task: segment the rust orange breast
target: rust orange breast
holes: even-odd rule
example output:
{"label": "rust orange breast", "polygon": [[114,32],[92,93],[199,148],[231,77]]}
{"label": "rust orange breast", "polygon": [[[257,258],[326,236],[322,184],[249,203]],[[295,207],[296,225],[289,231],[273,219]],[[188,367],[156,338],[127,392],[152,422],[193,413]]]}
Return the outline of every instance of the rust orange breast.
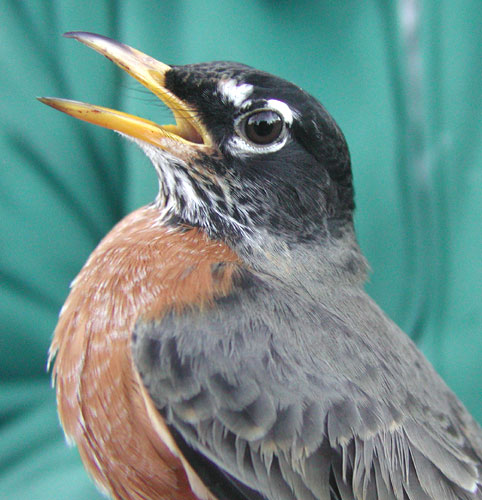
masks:
{"label": "rust orange breast", "polygon": [[[56,382],[59,415],[68,440],[77,444],[82,460],[100,487],[116,499],[129,500],[169,500],[194,499],[181,461],[171,453],[152,425],[131,358],[130,337],[138,316],[160,317],[172,308],[180,314],[185,306],[209,307],[215,297],[229,293],[233,275],[239,263],[237,255],[223,243],[212,241],[199,229],[172,229],[159,222],[159,210],[152,205],[138,210],[124,219],[102,240],[72,284],[72,289],[62,309],[51,347],[51,357],[56,356],[53,372]],[[222,274],[212,271],[216,263],[225,263]]]}

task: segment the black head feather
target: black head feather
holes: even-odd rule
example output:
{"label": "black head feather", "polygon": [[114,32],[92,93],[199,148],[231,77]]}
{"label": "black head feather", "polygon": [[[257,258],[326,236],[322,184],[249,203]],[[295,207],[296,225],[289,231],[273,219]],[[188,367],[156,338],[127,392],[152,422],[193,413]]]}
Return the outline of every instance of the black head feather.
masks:
{"label": "black head feather", "polygon": [[[211,225],[216,236],[236,240],[236,231],[231,224],[223,224],[222,212],[227,204],[230,216],[249,229],[284,235],[288,242],[313,240],[328,235],[337,237],[347,225],[351,225],[354,205],[350,158],[345,138],[333,119],[319,102],[296,85],[277,77],[241,64],[228,62],[215,62],[173,67],[166,75],[165,86],[194,109],[210,133],[218,150],[218,155],[201,155],[195,161],[201,164],[196,169],[208,168],[225,181],[229,189],[229,200],[220,200],[223,205],[211,214]],[[278,149],[239,149],[239,131],[236,126],[244,115],[270,107],[274,101],[286,105],[292,119],[286,124],[287,142]]]}

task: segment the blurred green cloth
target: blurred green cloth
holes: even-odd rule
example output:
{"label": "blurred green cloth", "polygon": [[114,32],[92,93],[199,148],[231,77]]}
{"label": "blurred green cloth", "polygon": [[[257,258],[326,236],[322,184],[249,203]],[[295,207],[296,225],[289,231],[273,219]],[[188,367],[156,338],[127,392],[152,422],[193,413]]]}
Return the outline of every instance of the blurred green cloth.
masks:
{"label": "blurred green cloth", "polygon": [[291,80],[321,99],[344,130],[351,148],[357,197],[357,228],[360,242],[374,270],[367,288],[387,313],[417,340],[434,365],[478,420],[482,422],[482,214],[482,30],[482,2],[478,0],[429,0],[421,2],[419,38],[411,36],[410,16],[401,16],[395,1],[271,1],[265,0],[78,2],[71,0],[59,2],[1,0],[0,9],[0,153],[0,378],[0,498],[7,500],[73,500],[101,498],[82,468],[75,449],[67,449],[58,423],[54,399],[46,369],[47,351],[58,312],[68,292],[68,285],[99,240],[123,215],[152,199],[158,186],[154,173],[140,151],[115,134],[60,114],[34,100],[39,95],[66,97],[116,108],[162,123],[171,118],[155,99],[108,61],[84,46],[60,36],[64,31],[87,30],[113,37],[168,63],[177,64],[224,59],[241,61]]}

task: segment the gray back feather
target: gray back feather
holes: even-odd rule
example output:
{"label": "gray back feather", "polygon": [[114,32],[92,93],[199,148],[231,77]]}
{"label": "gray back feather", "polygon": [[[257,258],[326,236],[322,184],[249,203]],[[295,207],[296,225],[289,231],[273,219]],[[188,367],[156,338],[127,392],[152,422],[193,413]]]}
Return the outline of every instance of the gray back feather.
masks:
{"label": "gray back feather", "polygon": [[177,429],[188,443],[234,477],[273,500],[482,500],[482,491],[479,483],[482,455],[481,430],[408,337],[393,325],[359,286],[319,287],[319,293],[292,288],[245,273],[230,296],[218,300],[212,310],[189,310],[180,315],[171,313],[158,322],[138,323],[133,348],[135,363],[152,399],[171,425]]}

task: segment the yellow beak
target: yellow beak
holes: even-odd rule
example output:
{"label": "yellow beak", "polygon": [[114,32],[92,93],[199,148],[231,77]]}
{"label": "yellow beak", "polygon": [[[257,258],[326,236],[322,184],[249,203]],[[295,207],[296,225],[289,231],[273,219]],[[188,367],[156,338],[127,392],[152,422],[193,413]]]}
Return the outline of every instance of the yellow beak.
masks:
{"label": "yellow beak", "polygon": [[174,152],[176,147],[182,145],[195,147],[199,149],[207,148],[212,145],[211,137],[190,106],[164,87],[165,74],[172,68],[133,48],[103,36],[84,32],[71,32],[64,35],[69,38],[73,38],[92,48],[112,61],[132,76],[162,100],[172,110],[177,124],[161,126],[151,121],[147,120],[115,110],[99,106],[66,99],[44,97],[38,98],[41,102],[66,113],[76,118],[120,132],[158,147],[165,150]]}

